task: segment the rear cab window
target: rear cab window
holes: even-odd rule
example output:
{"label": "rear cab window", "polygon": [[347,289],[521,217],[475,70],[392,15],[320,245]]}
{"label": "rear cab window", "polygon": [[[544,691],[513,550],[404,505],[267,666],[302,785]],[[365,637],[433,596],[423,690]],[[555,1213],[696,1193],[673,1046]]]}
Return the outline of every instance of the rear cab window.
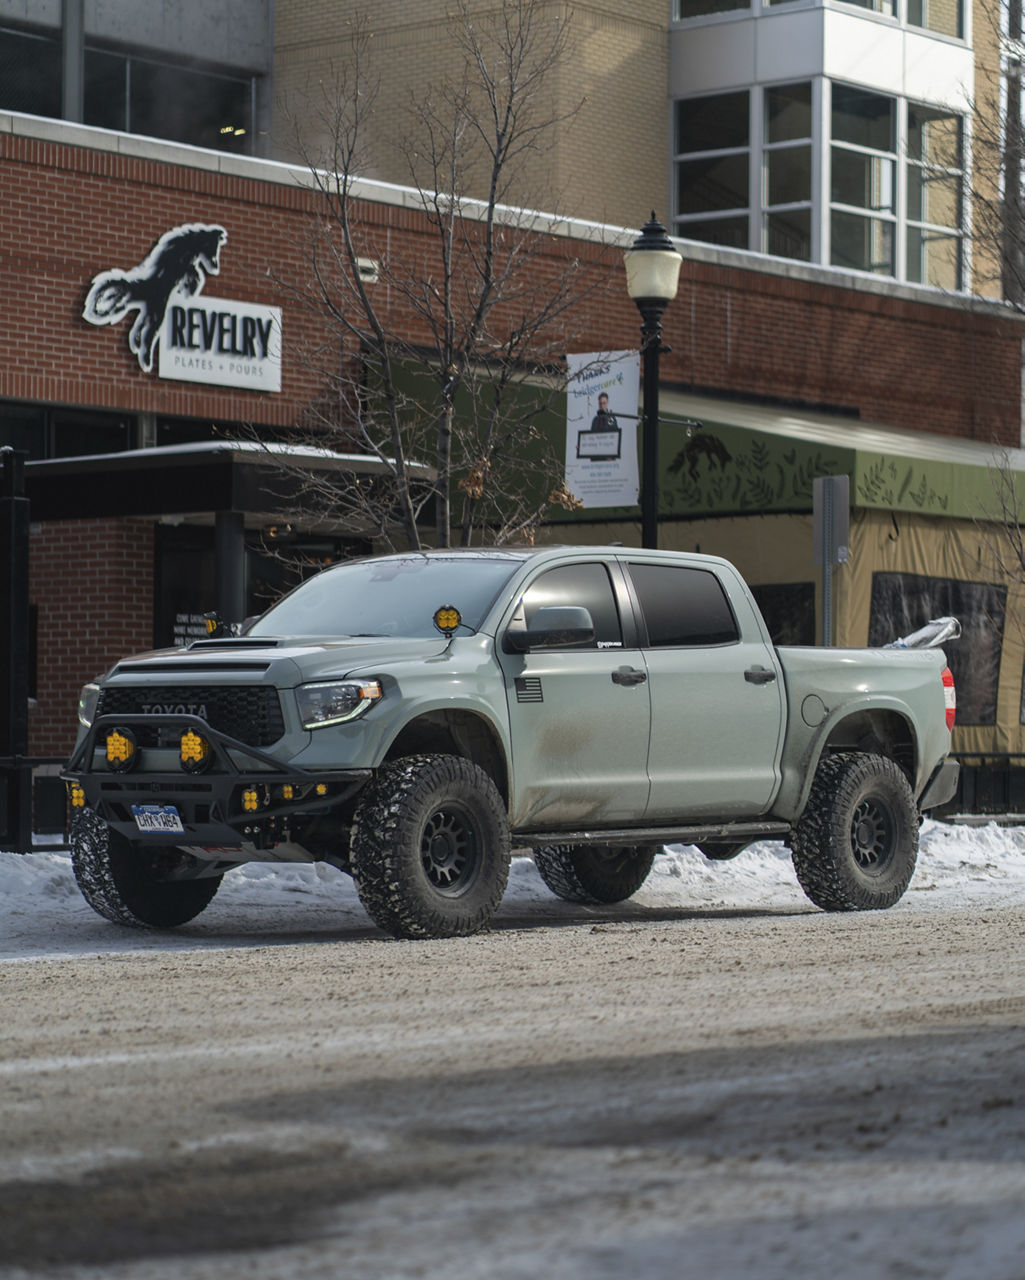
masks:
{"label": "rear cab window", "polygon": [[647,634],[647,646],[653,648],[676,647],[708,647],[737,643],[740,638],[738,625],[727,596],[716,574],[707,570],[675,565],[629,563],[627,567],[640,607],[642,624]]}

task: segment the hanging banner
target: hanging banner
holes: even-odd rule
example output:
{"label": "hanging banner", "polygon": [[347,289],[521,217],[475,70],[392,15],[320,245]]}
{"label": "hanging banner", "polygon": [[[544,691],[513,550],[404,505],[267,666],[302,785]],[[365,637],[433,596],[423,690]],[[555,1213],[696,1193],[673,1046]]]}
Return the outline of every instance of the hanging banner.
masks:
{"label": "hanging banner", "polygon": [[632,506],[639,502],[639,485],[636,438],[640,367],[638,350],[567,355],[569,380],[567,398],[566,487],[587,508]]}

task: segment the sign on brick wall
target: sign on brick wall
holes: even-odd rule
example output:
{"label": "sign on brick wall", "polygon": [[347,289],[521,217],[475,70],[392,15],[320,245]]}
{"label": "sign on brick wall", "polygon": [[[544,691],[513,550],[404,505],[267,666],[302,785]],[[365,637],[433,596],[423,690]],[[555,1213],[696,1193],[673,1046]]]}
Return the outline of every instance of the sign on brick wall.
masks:
{"label": "sign on brick wall", "polygon": [[164,233],[142,263],[127,270],[109,269],[93,277],[82,312],[86,322],[100,326],[115,324],[135,313],[128,344],[143,371],[163,378],[276,392],[281,390],[281,308],[199,295],[208,276],[219,273],[221,249],[228,237],[225,228],[216,224],[185,224]]}

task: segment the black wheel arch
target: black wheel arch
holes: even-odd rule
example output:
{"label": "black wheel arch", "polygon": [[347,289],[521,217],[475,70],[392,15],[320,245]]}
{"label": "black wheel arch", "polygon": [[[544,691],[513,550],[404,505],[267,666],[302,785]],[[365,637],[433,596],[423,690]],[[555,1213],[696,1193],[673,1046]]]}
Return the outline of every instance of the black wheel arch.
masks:
{"label": "black wheel arch", "polygon": [[495,726],[481,714],[458,708],[429,711],[413,719],[401,729],[387,750],[384,763],[404,757],[424,754],[460,756],[477,765],[491,778],[507,806],[509,799],[509,775],[506,754]]}
{"label": "black wheel arch", "polygon": [[897,711],[886,709],[868,709],[854,712],[838,721],[816,745],[816,749],[809,757],[802,788],[798,813],[802,812],[807,804],[816,771],[821,763],[832,755],[853,753],[879,756],[892,760],[903,772],[911,788],[915,793],[919,753],[916,734],[909,719]]}

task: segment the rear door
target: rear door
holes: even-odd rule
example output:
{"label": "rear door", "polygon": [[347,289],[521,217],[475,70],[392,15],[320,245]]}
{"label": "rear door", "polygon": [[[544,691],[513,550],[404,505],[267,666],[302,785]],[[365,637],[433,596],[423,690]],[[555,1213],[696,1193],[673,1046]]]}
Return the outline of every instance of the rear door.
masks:
{"label": "rear door", "polygon": [[512,617],[528,623],[541,606],[579,606],[588,608],[595,626],[595,640],[572,648],[550,648],[522,654],[504,653],[499,635],[498,654],[505,681],[512,742],[512,818],[515,829],[635,823],[644,812],[648,798],[647,758],[650,711],[646,668],[635,641],[633,620],[628,608],[621,615],[622,584],[618,595],[608,566],[599,560],[560,565],[542,571],[529,583]]}
{"label": "rear door", "polygon": [[784,711],[782,672],[771,646],[766,642],[746,593],[736,592],[734,609],[717,573],[709,568],[632,560],[626,565],[642,623],[641,642],[649,679],[652,712],[648,771],[651,786],[646,820],[653,824],[672,821],[680,816],[738,818],[756,816],[768,809],[778,785]]}

